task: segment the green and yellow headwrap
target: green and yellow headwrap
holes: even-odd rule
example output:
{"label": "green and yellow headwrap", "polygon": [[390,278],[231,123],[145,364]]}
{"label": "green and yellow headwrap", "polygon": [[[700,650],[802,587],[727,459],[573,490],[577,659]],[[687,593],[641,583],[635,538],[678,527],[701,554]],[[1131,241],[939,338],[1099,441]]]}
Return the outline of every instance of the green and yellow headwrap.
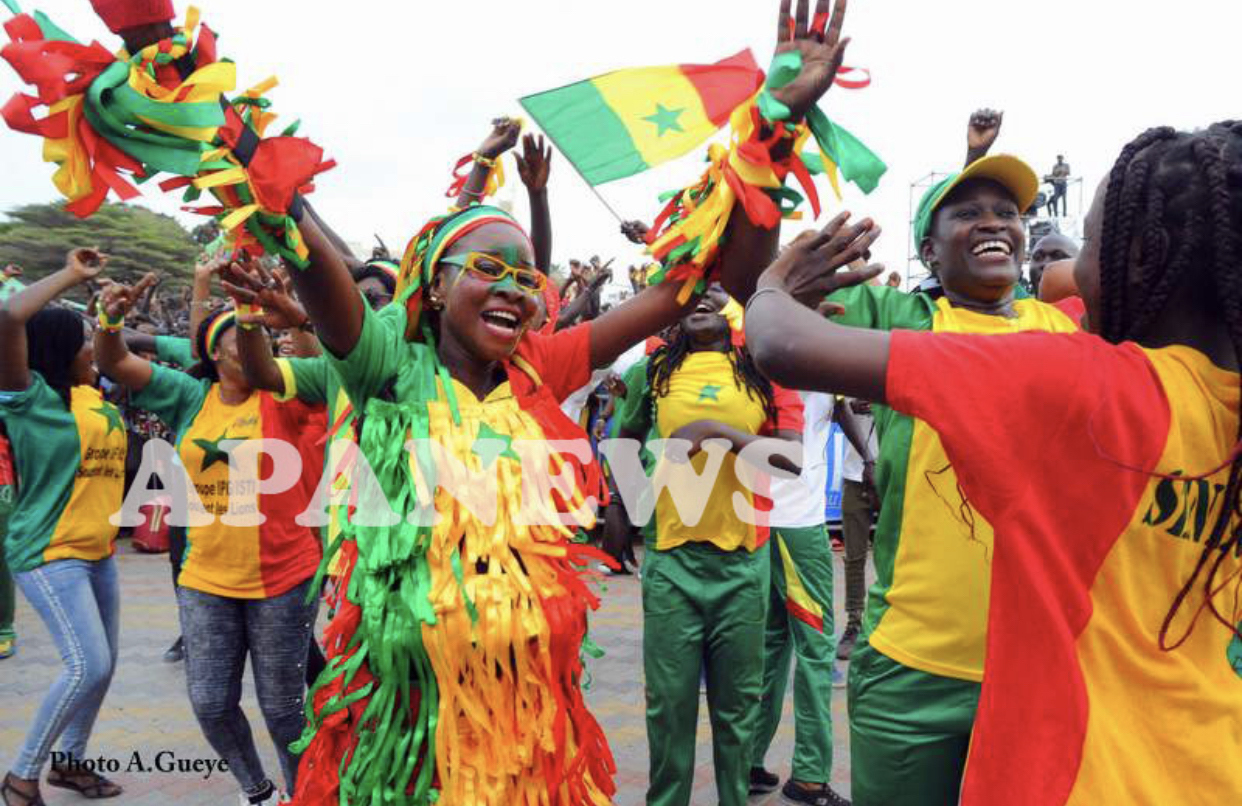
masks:
{"label": "green and yellow headwrap", "polygon": [[200,357],[209,361],[220,339],[227,330],[237,325],[237,319],[235,310],[225,310],[216,314],[208,323],[205,328],[203,342],[200,346]]}
{"label": "green and yellow headwrap", "polygon": [[465,235],[489,223],[502,223],[513,227],[529,245],[530,237],[518,222],[510,214],[499,208],[487,205],[475,205],[456,213],[431,219],[409,242],[401,263],[396,294],[398,299],[407,298],[411,290],[426,287],[432,279],[434,268],[450,246]]}

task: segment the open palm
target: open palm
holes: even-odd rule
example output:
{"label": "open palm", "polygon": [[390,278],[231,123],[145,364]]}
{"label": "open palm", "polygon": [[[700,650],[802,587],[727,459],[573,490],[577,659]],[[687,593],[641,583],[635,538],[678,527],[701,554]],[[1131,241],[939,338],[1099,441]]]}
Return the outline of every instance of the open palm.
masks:
{"label": "open palm", "polygon": [[815,15],[808,22],[809,0],[798,0],[796,16],[790,16],[791,0],[781,0],[776,55],[793,52],[799,53],[802,61],[801,72],[785,86],[772,90],[772,96],[790,108],[794,120],[800,119],[830,88],[842,63],[849,38],[840,38],[848,0],[835,0],[829,16],[830,0],[817,0]]}

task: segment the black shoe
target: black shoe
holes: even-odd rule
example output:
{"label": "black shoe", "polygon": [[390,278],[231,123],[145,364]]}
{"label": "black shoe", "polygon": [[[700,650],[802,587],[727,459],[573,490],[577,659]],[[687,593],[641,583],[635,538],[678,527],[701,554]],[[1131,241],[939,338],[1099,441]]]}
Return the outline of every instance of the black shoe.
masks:
{"label": "black shoe", "polygon": [[749,795],[767,794],[776,791],[780,784],[779,776],[772,773],[761,767],[750,768],[749,779]]}
{"label": "black shoe", "polygon": [[830,787],[825,784],[814,788],[806,788],[790,780],[782,788],[782,803],[793,805],[805,804],[809,806],[851,806],[851,802],[833,791]]}
{"label": "black shoe", "polygon": [[163,654],[163,661],[166,663],[176,663],[181,662],[184,658],[184,646],[183,637],[179,636],[172,646]]}
{"label": "black shoe", "polygon": [[836,655],[837,659],[845,661],[849,660],[860,633],[860,625],[856,622],[852,621],[848,623],[843,632],[837,647]]}

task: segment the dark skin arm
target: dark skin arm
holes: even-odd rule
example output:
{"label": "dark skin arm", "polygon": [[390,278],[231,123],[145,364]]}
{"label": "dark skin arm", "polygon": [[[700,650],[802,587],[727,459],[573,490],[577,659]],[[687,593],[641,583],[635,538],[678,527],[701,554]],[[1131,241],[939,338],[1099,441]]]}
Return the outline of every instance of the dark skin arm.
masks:
{"label": "dark skin arm", "polygon": [[352,251],[340,236],[325,221],[309,202],[303,199],[305,211],[316,223],[338,252],[348,269],[352,272],[361,269],[365,264],[354,255]]}
{"label": "dark skin arm", "polygon": [[290,295],[284,278],[273,277],[256,260],[243,265],[235,262],[229,268],[224,287],[238,305],[258,305],[263,309],[260,313],[240,315],[238,322],[255,327],[240,327],[237,332],[238,349],[244,375],[251,387],[279,394],[285,394],[284,378],[275,360],[265,328],[270,327],[277,330],[298,329],[308,321],[307,314]]}
{"label": "dark skin arm", "polygon": [[339,253],[324,233],[310,216],[306,216],[298,226],[308,250],[310,265],[306,269],[292,271],[292,281],[298,297],[315,326],[317,335],[325,348],[335,357],[343,357],[349,354],[360,337],[364,315],[364,300],[358,292],[351,275]]}
{"label": "dark skin arm", "polygon": [[[506,117],[493,121],[493,130],[479,147],[475,153],[489,160],[496,160],[516,145],[521,131],[521,123]],[[477,161],[473,165],[467,180],[455,202],[457,207],[463,208],[480,201],[492,169]]]}
{"label": "dark skin arm", "polygon": [[759,279],[760,291],[748,307],[746,319],[747,344],[761,371],[775,382],[790,388],[833,393],[884,403],[890,337],[888,332],[846,327],[830,322],[808,307],[835,290],[868,281],[882,271],[882,266],[859,271],[839,271],[850,262],[860,240],[866,240],[871,228],[862,231],[846,225],[847,213],[834,218],[823,231],[804,233],[790,245]]}
{"label": "dark skin arm", "polygon": [[[809,0],[798,0],[796,15],[791,17],[791,0],[782,0],[779,11],[776,55],[796,51],[802,55],[803,66],[799,75],[786,86],[772,92],[774,97],[790,108],[792,121],[800,121],[830,88],[842,63],[849,39],[841,36],[847,4],[846,0],[835,0],[829,17],[830,0],[817,0],[814,17],[809,17]],[[755,290],[755,267],[769,263],[776,257],[781,225],[766,229],[753,224],[739,203],[731,215],[725,244],[720,253],[721,283],[735,299],[745,302]],[[779,159],[788,156],[790,144],[786,142],[778,146],[772,157]],[[828,20],[825,29],[817,30],[814,24],[815,19]]]}
{"label": "dark skin arm", "polygon": [[695,305],[696,298],[692,296],[685,305],[679,304],[676,298],[680,289],[679,284],[663,283],[650,287],[611,309],[592,322],[591,329],[591,363],[593,370],[609,366],[627,349],[678,321],[691,306]]}
{"label": "dark skin arm", "polygon": [[[123,333],[106,331],[101,328],[95,332],[95,347],[96,359],[100,372],[132,392],[139,392],[147,386],[151,379],[153,371],[151,363],[129,351]],[[121,317],[131,309],[141,292],[139,287],[131,287],[113,283],[103,290],[99,303],[100,308],[113,318]]]}
{"label": "dark skin arm", "polygon": [[531,213],[531,236],[535,254],[536,267],[546,275],[550,269],[553,243],[547,189],[552,153],[551,145],[545,145],[544,137],[527,134],[523,139],[523,154],[515,155],[520,177],[528,191]]}
{"label": "dark skin arm", "polygon": [[875,459],[870,452],[869,441],[854,413],[844,401],[839,401],[834,408],[833,418],[841,428],[844,435],[854,449],[864,461],[863,482],[869,493],[875,493]]}
{"label": "dark skin arm", "polygon": [[0,391],[21,391],[27,389],[30,381],[28,359],[28,349],[25,326],[32,317],[64,292],[99,276],[108,262],[107,256],[93,249],[75,249],[67,255],[65,267],[9,297],[0,307]]}
{"label": "dark skin arm", "polygon": [[[691,444],[686,454],[691,457],[700,452],[705,441],[712,439],[722,439],[730,443],[729,451],[736,454],[741,452],[751,444],[770,438],[741,431],[729,425],[712,420],[707,419],[696,421],[683,426],[674,431],[669,438],[673,440],[688,440]],[[797,475],[801,473],[801,459],[794,460],[779,454],[774,454],[769,457],[770,464],[774,467]],[[801,445],[801,436],[798,432],[790,430],[781,430],[776,432],[774,438],[794,445]]]}

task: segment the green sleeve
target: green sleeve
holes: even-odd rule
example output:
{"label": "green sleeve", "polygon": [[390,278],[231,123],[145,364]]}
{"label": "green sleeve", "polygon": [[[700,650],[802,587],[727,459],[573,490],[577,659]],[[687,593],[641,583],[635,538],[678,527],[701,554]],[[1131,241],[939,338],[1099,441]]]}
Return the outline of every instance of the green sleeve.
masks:
{"label": "green sleeve", "polygon": [[182,368],[189,368],[195,363],[192,353],[191,340],[187,338],[156,335],[155,342],[157,359],[162,362],[170,363]]}
{"label": "green sleeve", "polygon": [[203,404],[212,385],[208,379],[196,379],[183,372],[153,363],[151,379],[145,387],[131,398],[131,405],[157,415],[178,436],[187,430]]}
{"label": "green sleeve", "polygon": [[404,305],[389,305],[379,314],[364,306],[364,321],[358,341],[349,354],[340,359],[325,352],[326,359],[355,407],[361,411],[369,399],[377,395],[398,374],[407,346],[404,337],[406,319]]}
{"label": "green sleeve", "polygon": [[644,358],[629,369],[623,376],[623,381],[626,387],[626,394],[616,400],[614,412],[614,426],[618,435],[623,431],[646,436],[651,428],[651,408],[647,377],[648,360]]}
{"label": "green sleeve", "polygon": [[935,309],[935,303],[924,294],[910,293],[884,286],[858,285],[832,293],[828,299],[845,307],[845,312],[832,318],[835,323],[854,327],[883,330],[903,329],[918,330],[930,330]]}
{"label": "green sleeve", "polygon": [[280,403],[295,398],[309,404],[328,404],[328,379],[331,369],[326,358],[321,355],[308,358],[275,359],[284,381],[284,393],[275,397]]}

